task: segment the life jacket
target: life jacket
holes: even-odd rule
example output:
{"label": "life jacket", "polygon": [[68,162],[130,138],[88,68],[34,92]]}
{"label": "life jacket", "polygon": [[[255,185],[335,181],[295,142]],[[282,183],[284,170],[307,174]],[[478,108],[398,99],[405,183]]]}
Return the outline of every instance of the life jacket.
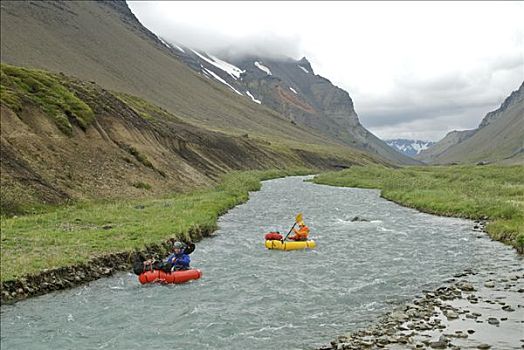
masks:
{"label": "life jacket", "polygon": [[166,262],[170,264],[174,267],[178,269],[185,269],[189,268],[190,260],[191,260],[189,256],[182,251],[183,252],[181,252],[177,254],[173,253],[168,257]]}
{"label": "life jacket", "polygon": [[290,237],[291,239],[299,241],[303,241],[307,240],[309,233],[309,229],[308,227],[304,225],[304,226],[297,230],[296,229],[294,230],[295,234],[293,237]]}

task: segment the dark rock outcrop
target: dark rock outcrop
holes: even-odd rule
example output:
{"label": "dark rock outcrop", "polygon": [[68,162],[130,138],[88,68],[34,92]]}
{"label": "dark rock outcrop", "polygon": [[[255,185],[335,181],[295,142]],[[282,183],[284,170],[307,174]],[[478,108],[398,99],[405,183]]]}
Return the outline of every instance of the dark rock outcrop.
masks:
{"label": "dark rock outcrop", "polygon": [[225,83],[238,94],[270,108],[287,117],[291,123],[313,129],[339,142],[380,156],[392,162],[402,164],[419,164],[418,162],[393,150],[362,126],[354,109],[353,101],[347,92],[335,86],[327,79],[314,73],[309,61],[304,57],[298,61],[290,58],[272,58],[253,56],[233,56],[222,59],[210,54],[196,51],[186,47],[176,44],[181,49],[173,49],[175,54],[192,69],[211,79]]}

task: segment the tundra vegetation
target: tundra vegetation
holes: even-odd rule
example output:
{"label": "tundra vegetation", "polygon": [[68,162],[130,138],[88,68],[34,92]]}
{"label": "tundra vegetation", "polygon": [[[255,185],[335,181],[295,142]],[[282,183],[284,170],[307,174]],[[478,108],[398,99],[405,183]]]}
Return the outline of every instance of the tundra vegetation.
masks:
{"label": "tundra vegetation", "polygon": [[490,220],[486,227],[487,232],[492,238],[514,246],[520,253],[524,253],[524,177],[524,166],[500,166],[492,165],[484,166],[463,165],[455,166],[408,167],[395,169],[378,166],[357,166],[338,172],[331,172],[318,175],[313,179],[315,183],[337,186],[381,189],[381,197],[427,213],[480,220]]}
{"label": "tundra vegetation", "polygon": [[1,66],[0,90],[2,102],[15,111],[20,111],[26,103],[30,103],[36,105],[42,109],[48,116],[52,118],[60,130],[66,134],[71,136],[72,130],[71,119],[75,122],[84,130],[91,124],[94,119],[94,114],[90,107],[75,95],[60,82],[59,77],[40,70],[29,69],[3,64]]}
{"label": "tundra vegetation", "polygon": [[190,231],[211,232],[216,229],[218,217],[249,198],[249,191],[258,191],[261,186],[260,181],[290,175],[303,175],[312,172],[306,169],[235,172],[223,176],[219,184],[208,188],[195,190],[189,193],[173,193],[163,198],[151,199],[96,202],[85,202],[59,207],[48,207],[35,214],[16,217],[2,217],[1,223],[2,241],[1,265],[2,269],[1,281],[18,279],[28,275],[36,274],[45,270],[86,263],[89,259],[111,253],[139,250],[150,244],[155,244],[172,238],[187,239]]}

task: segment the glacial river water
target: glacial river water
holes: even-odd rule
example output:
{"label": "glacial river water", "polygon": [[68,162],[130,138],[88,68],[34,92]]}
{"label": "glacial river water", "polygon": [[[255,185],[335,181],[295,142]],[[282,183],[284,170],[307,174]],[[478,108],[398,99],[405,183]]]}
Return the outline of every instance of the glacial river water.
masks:
{"label": "glacial river water", "polygon": [[[473,221],[427,215],[379,198],[379,191],[325,186],[304,182],[304,176],[265,181],[261,191],[252,193],[248,202],[233,209],[219,219],[220,228],[213,237],[201,240],[192,256],[192,266],[203,270],[202,279],[182,285],[140,285],[135,275],[123,272],[78,288],[50,294],[1,307],[1,344],[2,349],[254,349],[313,349],[327,344],[338,335],[365,326],[400,302],[408,300],[467,268],[481,269],[495,262],[518,263],[513,250],[473,230]],[[263,237],[266,232],[276,230],[287,234],[297,212],[303,212],[304,219],[318,245],[314,250],[288,252],[266,250]],[[356,215],[369,221],[351,222]]]}

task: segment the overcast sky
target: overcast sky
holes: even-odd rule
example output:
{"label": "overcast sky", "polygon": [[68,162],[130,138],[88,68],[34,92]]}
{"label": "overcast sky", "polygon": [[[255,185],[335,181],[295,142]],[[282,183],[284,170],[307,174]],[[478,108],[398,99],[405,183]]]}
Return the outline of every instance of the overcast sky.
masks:
{"label": "overcast sky", "polygon": [[276,53],[299,59],[306,55],[315,72],[349,93],[362,124],[380,138],[412,138],[437,141],[450,131],[476,128],[485,114],[499,107],[505,98],[524,81],[524,2],[309,2],[205,2],[127,1],[131,10],[146,27],[161,37],[187,46],[212,52],[230,47],[261,54]]}

